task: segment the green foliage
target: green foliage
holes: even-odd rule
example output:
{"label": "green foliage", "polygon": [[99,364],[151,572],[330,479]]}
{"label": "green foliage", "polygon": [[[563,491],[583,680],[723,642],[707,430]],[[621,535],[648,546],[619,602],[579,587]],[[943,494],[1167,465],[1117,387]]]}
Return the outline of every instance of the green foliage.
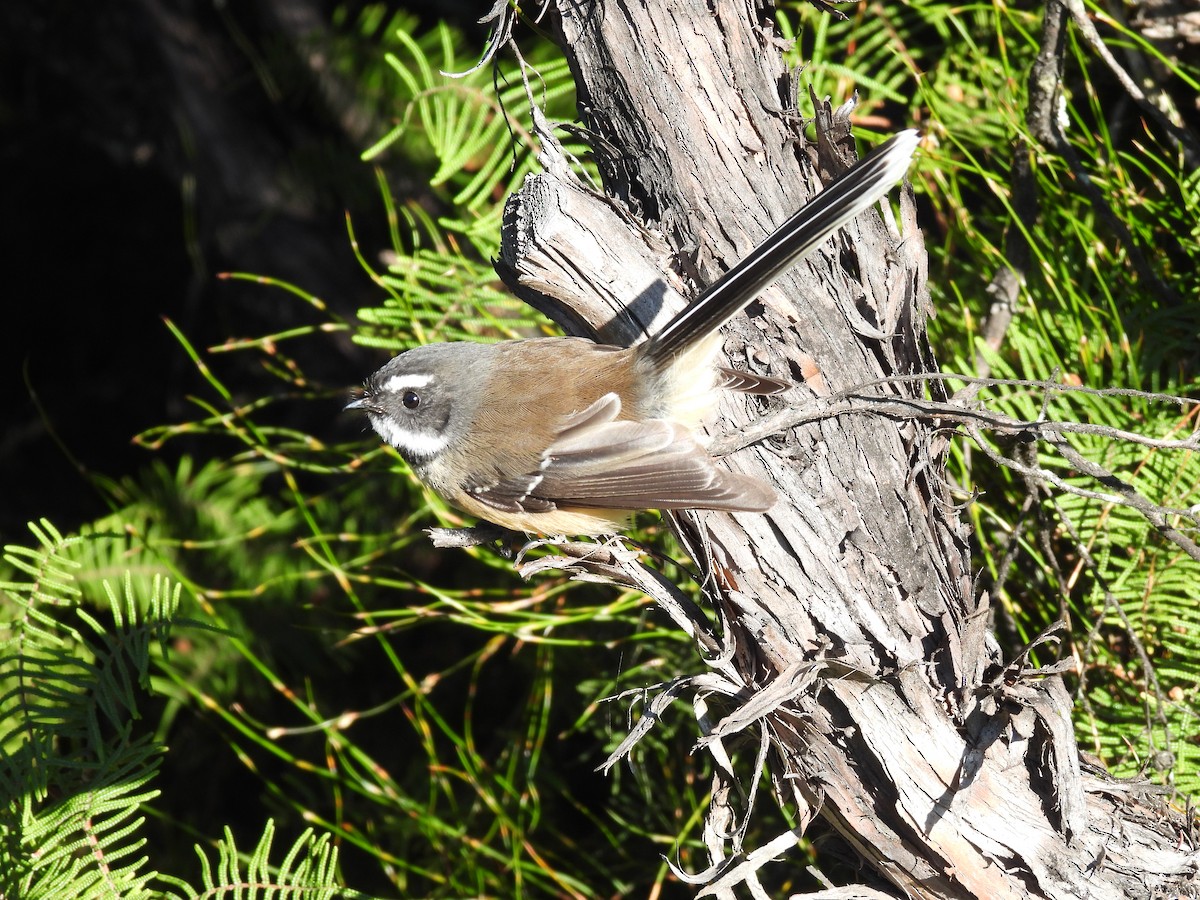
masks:
{"label": "green foliage", "polygon": [[218,844],[218,864],[215,876],[207,856],[201,851],[203,896],[214,898],[235,897],[239,900],[284,900],[288,898],[320,900],[361,897],[358,893],[336,887],[336,852],[330,845],[327,835],[315,836],[311,830],[306,830],[290,849],[277,867],[270,863],[269,858],[275,832],[274,823],[268,823],[262,837],[247,861],[244,868],[232,834],[226,829],[224,839]]}
{"label": "green foliage", "polygon": [[277,870],[268,864],[273,828],[269,825],[242,876],[231,835],[220,845],[220,864],[216,877],[202,852],[203,892],[148,868],[146,814],[162,790],[150,786],[159,779],[164,746],[146,726],[153,663],[164,661],[173,630],[179,625],[181,586],[157,575],[142,585],[127,573],[120,590],[103,581],[104,603],[90,605],[75,576],[87,570],[77,557],[94,558],[90,550],[113,536],[65,537],[46,521],[31,526],[37,547],[6,546],[5,558],[12,580],[0,583],[0,747],[0,896],[53,900],[64,898],[236,897],[321,897],[350,896],[335,885],[336,853],[325,838],[300,837]]}
{"label": "green foliage", "polygon": [[84,539],[63,537],[47,522],[32,527],[38,547],[5,547],[5,558],[14,579],[0,584],[6,602],[1,606],[4,650],[0,651],[0,786],[0,895],[8,897],[148,897],[154,873],[144,869],[141,809],[157,792],[149,787],[159,766],[161,747],[133,728],[147,680],[150,644],[163,641],[178,602],[178,590],[165,581],[157,582],[142,613],[128,581],[122,594],[108,587],[110,628],[80,605],[69,549]]}
{"label": "green foliage", "polygon": [[[380,306],[361,310],[354,340],[366,345],[396,351],[431,339],[494,339],[545,328],[546,323],[499,288],[489,260],[498,252],[504,200],[536,169],[536,147],[530,109],[531,94],[549,119],[574,119],[574,85],[565,59],[546,44],[538,44],[521,63],[506,61],[476,68],[461,47],[461,39],[444,23],[423,34],[413,35],[413,20],[398,16],[383,43],[392,77],[386,89],[395,125],[362,156],[383,164],[379,180],[393,244],[386,254],[387,272],[376,272],[363,256],[359,260],[386,294]],[[398,203],[389,186],[389,160],[399,157],[409,178],[414,167],[425,174],[423,184],[435,193],[442,210],[433,216],[416,196]],[[567,148],[582,157],[587,147],[568,141]]]}
{"label": "green foliage", "polygon": [[[386,54],[386,60],[400,80],[393,97],[401,110],[400,121],[362,156],[372,160],[403,140],[406,160],[437,164],[429,182],[433,188],[448,188],[448,200],[461,215],[479,216],[484,229],[476,233],[491,249],[498,246],[500,199],[517,189],[534,167],[530,116],[523,76],[512,64],[503,64],[495,72],[486,67],[474,68],[456,52],[453,32],[442,23],[418,40],[402,27],[393,32],[402,50]],[[574,87],[565,59],[541,52],[529,60],[541,85],[536,100],[549,115],[573,112]],[[445,220],[451,231],[460,228],[458,220]],[[505,87],[492,91],[492,80]],[[435,71],[432,55],[441,56]]]}
{"label": "green foliage", "polygon": [[[259,515],[270,527],[240,534],[232,549],[222,541],[181,540],[173,528],[194,518],[190,512],[156,521],[118,551],[134,571],[174,570],[191,586],[187,612],[208,629],[189,637],[187,653],[161,660],[156,684],[172,700],[171,729],[198,715],[206,717],[209,746],[222,732],[234,752],[224,762],[208,753],[206,778],[221,784],[238,780],[230,766],[244,767],[256,777],[275,817],[312,822],[338,842],[361,880],[369,860],[386,880],[383,894],[504,895],[514,877],[532,893],[590,895],[589,881],[632,877],[646,857],[632,848],[673,841],[678,826],[623,809],[639,799],[626,797],[610,813],[590,795],[609,786],[592,772],[609,737],[609,719],[594,704],[599,692],[666,677],[670,666],[660,653],[680,637],[643,621],[645,600],[632,593],[570,591],[566,582],[543,582],[532,599],[525,586],[497,576],[508,565],[491,553],[479,555],[475,565],[435,566],[423,533],[396,523],[386,489],[409,483],[396,476],[383,481],[355,478],[335,498],[302,493],[305,517]],[[152,493],[169,509],[198,507],[235,522],[246,497],[261,493],[266,466],[210,464],[197,471],[185,462],[171,479],[161,468],[146,488],[131,482],[120,487],[131,504],[112,515],[138,529],[140,504]],[[582,815],[601,820],[609,852],[626,858],[624,872],[577,865],[574,834],[546,831],[541,822]],[[687,740],[660,745],[677,777],[688,781]],[[611,818],[625,815],[644,830],[641,845],[614,831]],[[293,578],[281,580],[269,560],[277,553],[290,560]],[[199,571],[218,585],[237,574],[243,579],[236,591],[197,581]],[[324,556],[321,570],[296,565],[311,553]],[[616,672],[624,656],[626,674],[596,682],[593,672]],[[159,815],[174,821],[185,813],[160,802]],[[666,771],[653,761],[647,791]],[[299,627],[291,597],[305,604]],[[589,703],[591,712],[576,720],[575,710]],[[283,461],[278,446],[262,452]],[[346,522],[346,508],[361,512]],[[167,768],[182,764],[176,752]]]}

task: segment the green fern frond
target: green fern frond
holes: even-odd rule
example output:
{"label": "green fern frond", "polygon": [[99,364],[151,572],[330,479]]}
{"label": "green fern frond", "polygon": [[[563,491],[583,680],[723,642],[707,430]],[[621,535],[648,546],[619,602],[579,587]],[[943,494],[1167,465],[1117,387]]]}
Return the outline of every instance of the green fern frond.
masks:
{"label": "green fern frond", "polygon": [[295,597],[296,581],[285,577],[290,569],[281,556],[299,512],[272,501],[262,487],[265,480],[278,474],[279,466],[269,462],[226,463],[215,459],[198,466],[190,457],[182,457],[173,469],[157,459],[136,475],[105,485],[114,512],[80,530],[87,539],[71,545],[67,555],[80,568],[77,584],[88,603],[108,608],[105,582],[120,573],[131,580],[133,596],[152,599],[154,583],[165,576],[184,583],[196,593],[218,592],[224,584],[196,582],[197,572],[221,573],[220,579],[228,580],[235,571],[243,577],[275,582],[275,590],[284,598]]}
{"label": "green fern frond", "polygon": [[[435,216],[416,202],[396,202],[384,178],[380,184],[393,244],[385,255],[386,271],[381,272],[360,252],[360,262],[387,294],[379,305],[361,310],[357,342],[394,351],[434,339],[492,339],[523,334],[540,327],[542,321],[501,289],[488,262],[498,251],[504,200],[536,169],[537,143],[533,136],[529,90],[549,120],[574,118],[574,85],[568,65],[561,55],[538,46],[528,53],[525,72],[513,62],[498,63],[495,71],[485,66],[453,78],[443,73],[467,70],[460,36],[442,23],[423,35],[414,35],[407,21],[393,34],[394,50],[385,57],[396,77],[395,102],[399,110],[396,123],[363,157],[380,160],[384,153],[401,153],[409,162],[433,164],[427,180],[447,207]],[[565,142],[569,154],[582,158],[587,150],[577,139]]]}
{"label": "green fern frond", "polygon": [[[153,658],[164,653],[170,629],[178,620],[182,585],[154,575],[145,594],[139,577],[127,572],[120,588],[102,581],[106,604],[98,604],[71,579],[74,572],[87,581],[87,567],[72,556],[80,547],[114,542],[110,533],[65,537],[47,522],[32,526],[38,547],[6,547],[6,560],[16,576],[5,582],[0,597],[0,746],[0,896],[38,900],[183,897],[200,895],[180,879],[160,877],[152,868],[143,831],[145,807],[161,794],[151,784],[159,770],[164,748],[152,734],[137,731]],[[202,852],[203,874],[209,896],[268,897],[358,897],[337,887],[336,854],[327,837],[305,832],[276,867],[268,862],[274,826],[270,826],[243,870],[229,832],[221,846],[217,879]]]}
{"label": "green fern frond", "polygon": [[240,900],[278,900],[293,898],[307,900],[332,900],[336,898],[358,898],[367,896],[340,887],[337,881],[337,849],[330,845],[328,834],[316,836],[311,828],[303,832],[292,845],[277,867],[269,861],[275,833],[274,821],[269,821],[254,850],[246,858],[238,849],[231,831],[226,827],[223,840],[218,844],[218,859],[215,873],[208,857],[198,848],[202,872],[201,877],[205,897],[214,900],[232,896]]}
{"label": "green fern frond", "polygon": [[[1068,598],[1076,630],[1076,653],[1084,669],[1086,691],[1076,708],[1081,740],[1123,775],[1154,771],[1155,749],[1169,748],[1177,769],[1171,776],[1179,789],[1192,793],[1200,790],[1194,746],[1180,739],[1194,730],[1200,690],[1195,673],[1180,662],[1200,656],[1200,618],[1193,612],[1200,579],[1200,564],[1164,538],[1144,515],[1124,504],[1056,491],[1054,499],[1039,501],[1047,521],[1055,524],[1055,560],[1045,557],[1045,545],[1027,544],[1023,550],[1061,597]],[[1116,316],[1101,304],[1076,315],[1054,315],[1055,333],[1037,328],[1013,332],[1009,341],[1010,356],[988,356],[995,375],[1057,379],[1064,370],[1083,384],[1140,384],[1146,380],[1136,345],[1106,339],[1106,329]],[[988,404],[1019,418],[1085,422],[1152,437],[1185,437],[1194,431],[1196,410],[1132,397],[1000,389]],[[1190,509],[1200,500],[1200,458],[1194,453],[1156,449],[1100,435],[1078,434],[1065,438],[1077,454],[1099,465],[1154,503],[1169,509]],[[1039,448],[1035,462],[1079,490],[1108,493],[1111,487],[1081,473],[1050,448]],[[1029,598],[1027,584],[1007,598],[1008,608],[1025,632],[1035,633],[1053,615]],[[995,496],[1020,496],[1023,492],[1015,477],[1004,475],[1009,488]],[[1026,314],[1035,325],[1044,319],[1040,309]],[[1175,521],[1175,526],[1188,531],[1188,522]]]}
{"label": "green fern frond", "polygon": [[358,314],[364,326],[355,335],[355,342],[395,352],[428,340],[435,335],[442,339],[494,339],[524,334],[544,323],[506,292],[498,288],[496,276],[490,265],[474,261],[466,257],[444,255],[434,251],[419,250],[414,253],[396,257],[380,280],[394,291],[397,299],[382,306],[362,309]]}
{"label": "green fern frond", "polygon": [[45,521],[31,527],[39,547],[6,547],[5,561],[25,579],[5,581],[0,601],[4,638],[0,645],[0,805],[0,895],[33,898],[149,897],[154,873],[146,870],[146,858],[130,858],[142,848],[140,810],[159,792],[148,787],[158,769],[161,747],[150,736],[134,734],[132,723],[139,715],[139,690],[147,687],[150,643],[164,640],[179,604],[179,586],[157,579],[147,602],[135,597],[132,579],[126,577],[123,591],[107,589],[109,628],[82,606],[83,592],[72,582],[81,565],[68,555],[87,539],[65,536]]}
{"label": "green fern frond", "polygon": [[[515,189],[535,165],[528,102],[520,73],[511,63],[494,75],[487,66],[454,79],[444,73],[464,69],[461,37],[442,22],[419,38],[402,26],[394,33],[398,51],[386,54],[386,61],[398,77],[400,90],[394,93],[401,109],[397,124],[362,155],[365,160],[374,160],[403,140],[405,157],[416,160],[427,159],[437,163],[428,184],[451,189],[448,200],[458,211],[478,215],[496,207],[500,199]],[[565,59],[535,53],[533,61],[541,87],[538,97],[550,116],[572,113],[574,85]],[[508,85],[497,91],[494,84]]]}
{"label": "green fern frond", "polygon": [[25,615],[8,623],[9,627],[32,641],[41,640],[48,644],[61,646],[65,641],[78,639],[77,633],[61,623],[48,611],[56,606],[68,604],[78,597],[79,589],[73,582],[78,565],[64,555],[63,551],[79,539],[63,537],[46,519],[29,525],[41,549],[11,545],[4,548],[4,559],[13,569],[28,576],[28,581],[0,582],[0,591],[6,591],[11,601],[22,607]]}
{"label": "green fern frond", "polygon": [[[4,895],[53,900],[64,897],[81,898],[144,897],[159,896],[150,887],[157,874],[147,869],[147,856],[129,858],[143,849],[146,841],[138,836],[145,819],[137,812],[161,792],[145,788],[157,773],[162,749],[148,737],[120,745],[103,763],[93,763],[81,779],[62,778],[55,788],[71,792],[61,802],[45,805],[27,797],[18,822],[11,806],[6,812],[6,832],[11,825],[19,830],[22,858],[14,860],[13,874],[20,872],[19,889],[9,892],[12,884],[5,884]],[[8,880],[0,876],[0,885]]]}

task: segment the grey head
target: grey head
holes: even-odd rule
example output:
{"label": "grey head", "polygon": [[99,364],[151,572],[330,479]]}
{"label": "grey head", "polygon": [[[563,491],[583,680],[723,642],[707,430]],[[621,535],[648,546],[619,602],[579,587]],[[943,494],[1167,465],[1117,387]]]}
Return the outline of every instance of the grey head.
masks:
{"label": "grey head", "polygon": [[478,404],[480,386],[486,384],[493,358],[489,345],[456,342],[421,346],[396,356],[367,379],[364,395],[348,404],[345,409],[363,409],[373,429],[412,465],[427,464],[466,433],[472,413]]}

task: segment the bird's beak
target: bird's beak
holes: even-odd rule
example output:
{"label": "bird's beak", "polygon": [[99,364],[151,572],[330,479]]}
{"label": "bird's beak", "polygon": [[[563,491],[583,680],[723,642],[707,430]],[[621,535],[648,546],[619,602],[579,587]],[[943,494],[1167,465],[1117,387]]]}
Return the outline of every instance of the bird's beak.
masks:
{"label": "bird's beak", "polygon": [[366,409],[369,398],[365,396],[350,401],[343,409],[343,411]]}

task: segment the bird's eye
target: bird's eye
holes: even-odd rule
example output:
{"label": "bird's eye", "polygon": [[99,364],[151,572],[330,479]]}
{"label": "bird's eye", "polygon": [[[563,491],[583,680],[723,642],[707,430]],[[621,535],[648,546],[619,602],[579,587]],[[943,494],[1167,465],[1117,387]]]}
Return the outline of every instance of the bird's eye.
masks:
{"label": "bird's eye", "polygon": [[421,403],[420,397],[415,391],[409,390],[403,394],[402,401],[404,407],[410,410],[415,410]]}

